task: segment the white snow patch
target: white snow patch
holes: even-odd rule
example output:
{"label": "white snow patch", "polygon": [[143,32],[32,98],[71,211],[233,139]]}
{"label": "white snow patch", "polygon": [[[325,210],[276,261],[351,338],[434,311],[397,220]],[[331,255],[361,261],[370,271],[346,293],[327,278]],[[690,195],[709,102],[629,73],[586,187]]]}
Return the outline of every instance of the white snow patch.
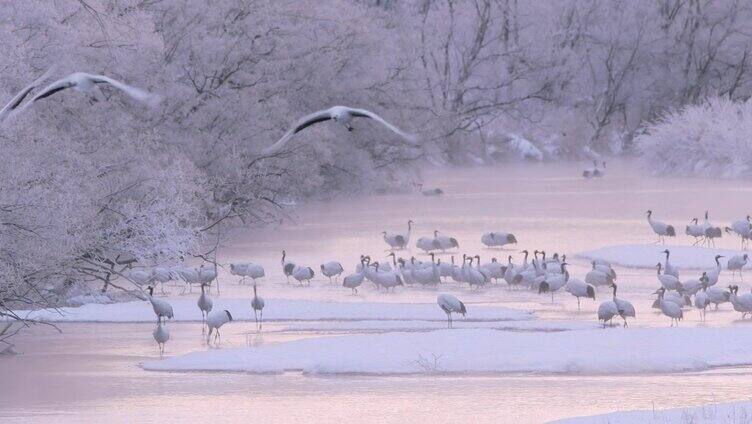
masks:
{"label": "white snow patch", "polygon": [[[715,266],[715,256],[719,254],[725,256],[721,261],[722,267],[726,268],[726,260],[733,256],[743,254],[748,252],[733,250],[691,246],[674,246],[654,244],[650,245],[622,245],[608,246],[597,249],[576,254],[577,257],[589,260],[600,259],[608,261],[613,265],[635,268],[653,268],[659,262],[663,263],[665,258],[664,249],[670,249],[670,262],[678,268],[693,269],[709,269]],[[746,266],[752,266],[752,260]]]}
{"label": "white snow patch", "polygon": [[[408,303],[333,302],[281,299],[266,299],[263,317],[265,321],[306,321],[329,320],[354,321],[365,320],[411,320],[446,321],[446,315],[435,303],[418,304]],[[13,311],[17,315],[30,319],[54,322],[154,322],[155,317],[151,304],[147,301],[130,302],[109,304],[88,304],[78,307],[65,307],[57,309],[45,309],[33,311],[23,310]],[[502,307],[470,306],[467,321],[491,321],[528,320],[533,319],[533,312]],[[213,298],[213,310],[229,310],[236,321],[254,321],[254,316],[250,306],[250,299],[235,299]],[[196,304],[196,298],[189,299],[166,299],[173,307],[175,321],[201,322],[201,314]]]}
{"label": "white snow patch", "polygon": [[671,424],[685,424],[689,423],[696,424],[735,424],[752,422],[752,401],[704,405],[700,406],[660,410],[624,411],[592,416],[571,418],[553,421],[558,424]]}
{"label": "white snow patch", "polygon": [[239,371],[257,373],[280,373],[291,370],[314,374],[357,373],[362,374],[467,373],[497,373],[524,372],[581,374],[586,373],[606,374],[693,371],[715,367],[747,365],[752,364],[752,334],[732,328],[641,328],[637,329],[606,329],[543,333],[514,332],[485,329],[448,329],[422,333],[392,333],[314,338],[264,346],[196,352],[163,360],[146,362],[142,366],[148,370],[181,371]]}
{"label": "white snow patch", "polygon": [[518,134],[510,133],[508,134],[510,147],[515,151],[521,159],[534,160],[540,161],[543,160],[543,154],[539,148],[538,148],[531,142]]}
{"label": "white snow patch", "polygon": [[[289,332],[307,331],[316,332],[360,332],[367,331],[376,332],[399,331],[427,331],[445,329],[447,326],[446,321],[423,321],[419,320],[409,321],[372,321],[337,321],[295,322],[274,331]],[[541,320],[519,321],[467,321],[460,319],[454,319],[453,328],[484,328],[511,331],[526,331],[549,332],[578,330],[599,328],[600,324],[593,321],[557,321]]]}

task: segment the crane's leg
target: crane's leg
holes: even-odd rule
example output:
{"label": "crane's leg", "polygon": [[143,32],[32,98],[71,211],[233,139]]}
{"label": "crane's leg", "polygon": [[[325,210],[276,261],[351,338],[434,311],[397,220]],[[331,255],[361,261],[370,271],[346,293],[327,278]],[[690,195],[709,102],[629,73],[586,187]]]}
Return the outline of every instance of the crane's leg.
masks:
{"label": "crane's leg", "polygon": [[256,309],[254,309],[254,316],[256,324],[257,332],[259,331],[259,324],[258,317],[258,313]]}
{"label": "crane's leg", "polygon": [[577,297],[578,308],[578,312],[580,309],[580,297]]}
{"label": "crane's leg", "polygon": [[263,321],[263,308],[260,312],[259,327],[259,331],[263,330],[262,329]]}

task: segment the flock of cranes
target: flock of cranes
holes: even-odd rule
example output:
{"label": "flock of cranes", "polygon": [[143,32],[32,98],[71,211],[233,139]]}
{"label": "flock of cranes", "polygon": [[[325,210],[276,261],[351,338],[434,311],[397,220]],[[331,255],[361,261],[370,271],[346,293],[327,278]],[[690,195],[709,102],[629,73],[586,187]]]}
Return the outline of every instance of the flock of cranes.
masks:
{"label": "flock of cranes", "polygon": [[[390,261],[373,261],[370,256],[362,255],[355,271],[342,279],[342,286],[356,293],[365,280],[386,291],[405,285],[437,286],[450,280],[476,288],[502,280],[512,287],[525,287],[540,294],[550,294],[553,302],[554,294],[562,290],[577,298],[579,308],[581,298],[595,299],[597,287],[607,287],[613,290],[612,298],[600,304],[597,315],[604,325],[619,316],[627,326],[627,318],[635,317],[635,308],[629,301],[617,297],[616,273],[608,262],[592,261],[592,268],[582,280],[570,276],[565,255],[547,258],[545,252],[535,250],[531,261],[526,249],[522,263],[515,264],[510,254],[504,264],[494,258],[483,264],[480,256],[463,254],[461,264],[457,264],[453,254],[448,262],[436,258],[436,254],[460,248],[457,238],[435,231],[432,236],[420,237],[414,245],[431,257],[430,261],[397,257],[394,251],[407,249],[412,235],[412,221],[408,221],[406,232],[382,232],[383,239],[392,251]],[[657,297],[654,305],[676,325],[683,317],[682,307],[692,305],[701,311],[702,319],[708,305],[729,302],[744,317],[752,314],[752,293],[738,294],[739,286],[731,285],[725,290],[716,286],[721,269],[720,255],[715,258],[716,266],[702,273],[699,278],[680,281],[678,271],[670,262],[670,252],[666,250],[664,264],[657,263],[657,278],[660,286],[654,293]],[[202,314],[202,331],[207,332],[207,344],[213,333],[216,344],[220,338],[219,328],[233,320],[231,312],[215,310],[207,289],[217,278],[217,265],[210,267],[189,268],[185,267],[142,269],[132,271],[127,277],[137,284],[148,284],[148,298],[157,317],[157,325],[153,333],[162,354],[170,335],[164,320],[174,317],[172,307],[166,300],[154,298],[154,286],[178,279],[184,281],[189,294],[195,284],[202,290],[196,303]],[[51,75],[49,70],[25,87],[0,110],[0,123],[10,115],[69,88],[87,94],[92,102],[96,101],[97,86],[107,85],[146,105],[154,106],[160,102],[160,96],[103,75],[76,72],[48,84],[35,94],[31,95]],[[378,122],[402,138],[408,145],[415,146],[416,138],[404,132],[371,111],[343,106],[336,106],[307,115],[299,120],[275,143],[261,151],[261,155],[272,155],[285,147],[294,135],[313,125],[330,120],[345,126],[348,131],[353,131],[352,121],[356,118],[365,118]],[[685,228],[685,234],[695,238],[694,244],[713,245],[725,233],[739,235],[743,249],[747,249],[752,235],[752,220],[749,215],[725,227],[712,225],[706,210],[703,221],[693,218]],[[251,263],[230,264],[230,274],[240,277],[240,285],[250,278],[253,282],[253,295],[250,305],[256,318],[257,331],[261,330],[265,301],[258,296],[256,280],[265,276],[264,267]],[[289,283],[291,277],[301,284],[309,284],[316,274],[312,267],[290,261],[282,250],[281,269]],[[437,305],[447,314],[448,326],[452,326],[452,314],[467,314],[467,306],[453,295],[442,294],[437,297]],[[499,231],[481,235],[482,245],[492,248],[518,243],[514,234]],[[660,243],[677,234],[674,226],[654,219],[649,209],[646,213],[648,222]],[[317,268],[332,283],[337,282],[344,272],[342,264],[336,261],[327,261]],[[728,258],[726,268],[742,280],[742,269],[748,261],[748,254]],[[593,167],[583,170],[583,178],[596,178],[605,176],[606,163],[593,161]],[[444,194],[439,188],[422,192],[431,196]]]}
{"label": "flock of cranes", "polygon": [[[383,231],[382,235],[389,252],[383,261],[375,260],[369,255],[361,255],[353,272],[345,275],[345,267],[338,261],[326,261],[317,267],[330,284],[339,284],[356,295],[363,284],[369,281],[376,290],[393,291],[399,286],[436,287],[453,283],[475,289],[504,282],[510,289],[526,289],[536,294],[550,296],[553,303],[555,293],[566,293],[576,298],[579,311],[582,298],[595,300],[598,290],[608,290],[609,296],[597,307],[597,319],[605,327],[618,317],[626,327],[630,318],[636,318],[636,310],[631,302],[618,296],[617,273],[608,261],[594,259],[583,279],[570,275],[566,255],[549,255],[543,250],[522,250],[519,263],[509,254],[503,263],[495,257],[484,263],[479,255],[462,254],[462,263],[454,261],[459,252],[449,252],[449,261],[442,260],[436,252],[460,248],[456,238],[442,235],[435,230],[432,237],[422,237],[416,241],[416,247],[427,252],[428,260],[420,260],[413,256],[404,259],[396,253],[407,249],[415,223],[410,219],[405,233]],[[704,321],[707,307],[728,303],[745,318],[752,315],[752,293],[738,294],[739,287],[733,283],[724,288],[717,284],[724,268],[720,261],[724,256],[716,255],[714,264],[694,277],[680,279],[680,271],[671,261],[671,251],[666,249],[656,267],[656,299],[652,306],[670,319],[673,327],[683,319],[684,308],[695,307]],[[219,342],[219,329],[234,318],[229,310],[215,311],[207,290],[217,276],[217,266],[196,268],[177,267],[166,269],[140,270],[131,274],[148,284],[148,296],[157,318],[154,337],[162,354],[169,335],[164,320],[173,317],[172,307],[165,300],[154,298],[154,284],[172,279],[182,279],[189,286],[197,282],[201,289],[197,304],[202,316],[202,330],[209,344],[213,333],[215,343]],[[257,332],[262,330],[264,301],[258,294],[256,279],[266,276],[264,267],[258,264],[246,262],[229,264],[230,274],[239,277],[239,286],[249,278],[253,280],[253,291],[249,306],[254,312]],[[279,267],[289,284],[293,278],[300,286],[309,285],[315,275],[314,267],[294,261],[282,249]],[[467,315],[468,309],[461,300],[449,293],[440,293],[437,298],[437,305],[446,314],[448,326],[452,328],[453,314]],[[513,234],[499,231],[483,234],[480,242],[491,249],[518,241]],[[725,269],[731,272],[732,282],[749,260],[746,253],[728,258]],[[648,219],[653,230],[667,231],[668,225],[653,220],[649,210]],[[431,248],[423,249],[421,245],[423,239],[431,239]]]}

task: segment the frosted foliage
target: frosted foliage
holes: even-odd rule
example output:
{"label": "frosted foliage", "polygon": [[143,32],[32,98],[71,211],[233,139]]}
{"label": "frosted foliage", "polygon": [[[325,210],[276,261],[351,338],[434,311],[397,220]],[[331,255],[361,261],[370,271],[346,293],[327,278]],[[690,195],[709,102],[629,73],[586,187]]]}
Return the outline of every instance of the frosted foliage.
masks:
{"label": "frosted foliage", "polygon": [[646,168],[657,174],[695,175],[730,177],[752,177],[752,145],[748,139],[752,129],[752,101],[736,102],[716,97],[700,104],[669,112],[647,128],[646,133],[638,137],[636,141]]}

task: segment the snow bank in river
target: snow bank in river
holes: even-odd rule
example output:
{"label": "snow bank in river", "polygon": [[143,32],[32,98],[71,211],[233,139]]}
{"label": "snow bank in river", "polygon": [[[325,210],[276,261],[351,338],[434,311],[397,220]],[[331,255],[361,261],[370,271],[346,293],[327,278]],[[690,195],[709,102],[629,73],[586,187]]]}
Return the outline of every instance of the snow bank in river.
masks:
{"label": "snow bank in river", "polygon": [[711,424],[732,424],[752,422],[752,401],[705,405],[694,407],[680,408],[663,410],[623,411],[600,415],[573,418],[555,421],[558,424],[670,424]]}
{"label": "snow bank in river", "polygon": [[[722,262],[725,270],[725,260],[732,256],[745,253],[740,251],[691,246],[675,246],[653,244],[649,245],[624,245],[608,246],[593,250],[579,253],[575,256],[589,260],[596,259],[606,260],[615,265],[636,268],[653,268],[659,261],[663,262],[665,258],[664,250],[669,249],[671,253],[670,260],[674,266],[687,269],[707,269],[715,266],[714,258],[718,254],[725,256]],[[752,260],[747,266],[752,266]]]}
{"label": "snow bank in river", "polygon": [[[314,321],[295,322],[274,331],[285,332],[299,332],[303,331],[318,332],[381,332],[404,331],[428,331],[445,329],[447,325],[445,320],[437,321],[412,320],[408,321],[381,320],[369,321]],[[521,331],[552,332],[591,329],[600,328],[600,324],[594,321],[561,321],[539,320],[511,321],[467,321],[460,319],[454,319],[453,328],[482,328],[511,331]]]}
{"label": "snow bank in river", "polygon": [[752,364],[752,333],[731,328],[642,328],[638,329],[606,329],[543,333],[511,332],[486,329],[442,330],[423,333],[392,333],[314,338],[257,347],[196,352],[159,361],[146,362],[143,367],[148,370],[193,371],[241,371],[259,373],[280,373],[289,370],[326,374],[349,373],[376,374],[539,372],[550,373],[621,373],[676,372],[705,369],[714,367]]}
{"label": "snow bank in river", "polygon": [[[445,313],[435,304],[328,302],[280,299],[265,299],[264,321],[277,321],[298,320],[302,321],[329,320],[355,321],[362,320],[445,320]],[[156,320],[150,302],[145,301],[109,304],[87,304],[80,307],[70,307],[29,311],[14,311],[20,316],[31,319],[55,322],[152,322]],[[489,321],[528,320],[533,318],[532,312],[501,307],[471,306],[467,317],[468,321]],[[254,321],[254,316],[250,306],[250,299],[234,299],[214,298],[213,309],[218,310],[228,309],[237,321]],[[188,299],[169,299],[174,311],[175,321],[201,321],[201,314],[197,306],[195,297]]]}

